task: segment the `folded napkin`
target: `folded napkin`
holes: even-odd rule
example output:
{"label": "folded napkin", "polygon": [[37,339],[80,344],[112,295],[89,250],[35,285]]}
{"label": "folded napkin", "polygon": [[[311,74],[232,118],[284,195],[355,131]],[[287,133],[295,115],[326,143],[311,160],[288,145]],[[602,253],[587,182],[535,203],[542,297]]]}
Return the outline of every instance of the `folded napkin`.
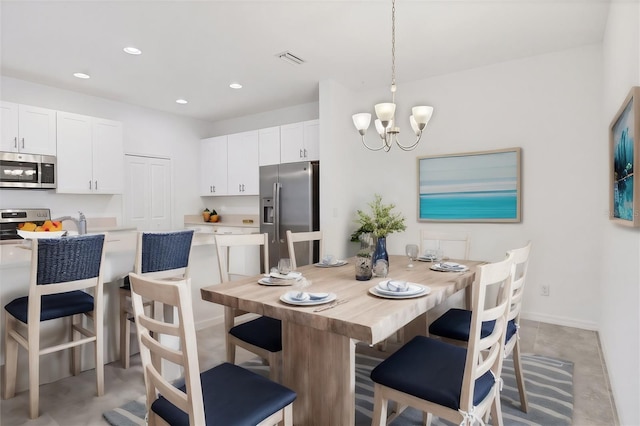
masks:
{"label": "folded napkin", "polygon": [[302,277],[302,273],[298,272],[291,272],[287,274],[282,274],[275,272],[271,272],[270,275],[271,278],[281,279],[288,280],[297,280],[301,278]]}
{"label": "folded napkin", "polygon": [[327,298],[328,296],[329,298],[329,293],[308,293],[309,295],[310,300],[322,300]]}
{"label": "folded napkin", "polygon": [[338,259],[331,255],[327,255],[329,256],[325,256],[322,260],[321,263],[325,265],[334,265],[338,263]]}
{"label": "folded napkin", "polygon": [[438,265],[441,269],[454,270],[464,270],[466,267],[463,265],[453,262],[442,262]]}
{"label": "folded napkin", "polygon": [[288,298],[291,300],[301,302],[306,301],[310,299],[310,297],[309,293],[296,291],[292,291],[287,293]]}
{"label": "folded napkin", "polygon": [[406,281],[392,280],[387,281],[379,283],[378,286],[383,290],[391,291],[396,292],[405,292],[409,290],[409,285]]}

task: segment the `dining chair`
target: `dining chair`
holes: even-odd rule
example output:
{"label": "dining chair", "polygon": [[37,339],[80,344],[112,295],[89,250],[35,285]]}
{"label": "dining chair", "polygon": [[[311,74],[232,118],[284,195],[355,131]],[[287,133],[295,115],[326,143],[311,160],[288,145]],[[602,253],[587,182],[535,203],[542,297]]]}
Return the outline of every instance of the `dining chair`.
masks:
{"label": "dining chair", "polygon": [[[247,312],[230,307],[225,306],[225,340],[227,361],[235,364],[236,346],[241,347],[259,356],[268,362],[270,369],[270,378],[275,381],[280,381],[280,371],[282,344],[282,326],[280,320],[264,316],[253,318]],[[233,274],[230,270],[232,248],[237,247],[248,247],[253,246],[262,247],[262,272],[269,272],[268,234],[218,234],[214,236],[216,246],[221,282],[225,283],[231,281],[230,276],[243,274]],[[252,318],[246,321],[246,317]]]}
{"label": "dining chair", "polygon": [[[158,278],[175,278],[179,279],[189,277],[189,260],[194,230],[183,230],[167,232],[137,232],[136,252],[134,264],[134,273],[148,275]],[[131,292],[128,274],[119,290],[120,353],[120,360],[123,368],[129,368],[130,362],[130,325],[133,318],[133,310],[130,302]],[[150,307],[151,316],[154,316],[155,310],[151,301],[144,304]]]}
{"label": "dining chair", "polygon": [[[71,348],[71,364],[73,376],[80,373],[80,345],[89,344],[94,345],[97,393],[98,397],[104,395],[103,326],[103,276],[105,233],[79,236],[47,239],[34,239],[31,243],[31,270],[28,295],[14,299],[5,306],[5,371],[4,398],[15,397],[19,346],[27,350],[29,375],[29,418],[34,419],[39,416],[39,382],[40,356]],[[41,331],[46,321],[69,318],[70,335],[64,342],[47,346],[41,346]],[[91,289],[93,295],[85,291]]]}
{"label": "dining chair", "polygon": [[[172,281],[152,279],[146,276],[130,273],[131,293],[136,322],[146,391],[147,416],[149,425],[272,425],[277,424],[292,425],[292,403],[296,397],[295,392],[258,374],[229,363],[224,363],[200,373],[192,302],[190,278]],[[178,321],[170,322],[160,321],[146,314],[143,300],[150,300],[177,308]],[[154,357],[166,360],[183,367],[184,380],[176,383],[165,378],[153,362]],[[153,336],[166,335],[179,339],[178,349],[166,346]]]}
{"label": "dining chair", "polygon": [[437,232],[426,229],[421,229],[420,238],[420,255],[424,255],[427,249],[441,250],[443,255],[448,258],[465,260],[469,260],[470,243],[469,234],[462,232]]}
{"label": "dining chair", "polygon": [[[519,331],[519,323],[531,245],[529,241],[526,246],[507,252],[512,255],[515,267],[512,282],[511,304],[508,314],[508,319],[504,357],[513,355],[514,370],[520,398],[520,407],[523,412],[528,412],[528,404],[522,367]],[[472,312],[462,309],[450,309],[432,323],[429,328],[430,335],[439,336],[444,340],[455,344],[466,345],[469,340],[469,335],[471,328]],[[482,323],[481,335],[491,333],[493,322]]]}
{"label": "dining chair", "polygon": [[[286,231],[287,239],[288,251],[291,262],[291,267],[294,271],[298,266],[295,251],[295,243],[299,243],[299,251],[304,251],[308,253],[312,263],[317,260],[313,258],[314,247],[316,240],[318,243],[318,261],[323,260],[324,252],[323,235],[322,231],[302,232],[298,232],[294,233],[289,230]],[[306,245],[301,243],[306,242]]]}
{"label": "dining chair", "polygon": [[[433,415],[460,425],[470,425],[477,421],[481,424],[484,416],[490,411],[493,425],[503,425],[500,402],[501,372],[507,320],[511,295],[513,253],[500,262],[478,266],[475,281],[472,286],[474,294],[470,337],[468,349],[425,336],[416,336],[373,369],[371,375],[374,385],[374,409],[372,425],[385,425],[409,406],[415,407],[424,413],[424,423],[429,424]],[[495,304],[485,305],[487,290],[505,288]],[[486,335],[481,335],[481,324],[487,321],[494,321],[493,331]],[[387,420],[388,403],[391,399],[398,404],[396,412]]]}

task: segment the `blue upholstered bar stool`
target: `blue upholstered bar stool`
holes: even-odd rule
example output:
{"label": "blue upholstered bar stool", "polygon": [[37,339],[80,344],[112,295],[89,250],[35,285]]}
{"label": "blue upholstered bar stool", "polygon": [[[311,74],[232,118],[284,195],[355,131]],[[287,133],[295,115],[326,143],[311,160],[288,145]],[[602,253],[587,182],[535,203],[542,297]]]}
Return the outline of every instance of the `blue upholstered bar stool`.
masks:
{"label": "blue upholstered bar stool", "polygon": [[[138,274],[150,275],[156,278],[163,278],[180,279],[189,277],[189,263],[190,253],[194,231],[189,229],[184,231],[160,232],[139,232],[137,236],[136,253],[134,268],[134,272]],[[126,369],[130,363],[130,321],[133,317],[133,312],[130,302],[131,289],[128,275],[124,279],[124,285],[119,289],[120,321],[120,358],[122,367]],[[152,317],[154,312],[153,304],[147,303],[150,307]]]}
{"label": "blue upholstered bar stool", "polygon": [[[292,404],[296,397],[295,392],[262,376],[230,363],[224,363],[200,373],[194,320],[189,279],[177,281],[156,280],[131,273],[133,303],[146,389],[148,425],[194,426],[215,425],[292,425]],[[178,316],[177,321],[172,323],[159,321],[146,315],[143,303],[143,298],[177,308]],[[184,367],[184,381],[180,384],[175,384],[163,377],[152,360],[158,358],[165,359]],[[177,349],[166,347],[152,336],[159,334],[173,336],[181,340]]]}
{"label": "blue upholstered bar stool", "polygon": [[[531,246],[531,241],[524,247],[508,251],[513,256],[515,267],[515,276],[513,277],[511,303],[508,318],[504,358],[513,353],[514,370],[520,398],[521,410],[526,413],[528,409],[528,404],[522,367],[521,363],[519,338],[518,334],[520,314],[524,292],[524,287]],[[472,312],[464,309],[450,309],[432,323],[429,328],[430,335],[439,336],[444,340],[455,344],[466,345],[469,340],[471,325]],[[494,322],[483,322],[481,330],[481,336],[490,334],[494,326]]]}
{"label": "blue upholstered bar stool", "polygon": [[[468,349],[425,336],[416,336],[372,370],[371,377],[374,383],[374,411],[372,425],[385,425],[410,405],[425,413],[425,423],[429,424],[433,415],[464,426],[469,426],[483,419],[490,410],[493,425],[503,425],[499,392],[507,318],[511,296],[513,256],[509,255],[506,259],[500,262],[479,266],[473,288],[473,301],[470,337]],[[484,305],[488,288],[505,289],[494,304]],[[482,322],[493,321],[495,325],[491,333],[481,337]],[[398,410],[389,418],[386,414],[389,400],[398,402]]]}
{"label": "blue upholstered bar stool", "polygon": [[[39,363],[41,355],[72,348],[72,374],[80,374],[80,345],[89,344],[94,345],[97,395],[102,396],[104,391],[103,332],[103,295],[104,233],[103,234],[32,240],[31,273],[28,296],[17,298],[6,305],[5,344],[5,371],[4,398],[15,397],[19,345],[28,351],[29,377],[29,417],[35,420],[39,415]],[[70,317],[70,339],[57,345],[40,347],[41,322]],[[82,290],[92,289],[93,295]]]}

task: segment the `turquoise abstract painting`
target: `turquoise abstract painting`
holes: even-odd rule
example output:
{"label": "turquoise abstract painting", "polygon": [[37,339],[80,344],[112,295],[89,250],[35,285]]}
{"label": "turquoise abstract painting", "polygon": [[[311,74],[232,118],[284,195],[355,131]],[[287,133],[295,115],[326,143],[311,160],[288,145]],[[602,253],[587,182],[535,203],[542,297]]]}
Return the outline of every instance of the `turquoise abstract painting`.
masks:
{"label": "turquoise abstract painting", "polygon": [[520,222],[520,148],[505,149],[505,150],[424,157],[418,159],[419,211],[419,220],[433,221],[500,222]]}

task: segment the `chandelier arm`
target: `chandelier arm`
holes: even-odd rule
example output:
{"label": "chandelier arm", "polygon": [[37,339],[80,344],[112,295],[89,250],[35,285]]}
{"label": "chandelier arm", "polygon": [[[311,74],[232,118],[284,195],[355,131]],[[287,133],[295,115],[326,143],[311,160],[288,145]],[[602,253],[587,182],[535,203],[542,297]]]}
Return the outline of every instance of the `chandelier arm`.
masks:
{"label": "chandelier arm", "polygon": [[415,148],[419,142],[421,138],[423,132],[421,130],[420,133],[417,137],[415,142],[411,145],[410,146],[406,146],[401,144],[397,137],[396,138],[396,143],[400,149],[401,149],[404,151],[409,151]]}
{"label": "chandelier arm", "polygon": [[361,137],[363,145],[368,149],[372,151],[379,151],[386,147],[386,144],[383,140],[383,144],[378,148],[373,148],[369,146],[366,142],[365,136],[363,134],[362,137]]}

